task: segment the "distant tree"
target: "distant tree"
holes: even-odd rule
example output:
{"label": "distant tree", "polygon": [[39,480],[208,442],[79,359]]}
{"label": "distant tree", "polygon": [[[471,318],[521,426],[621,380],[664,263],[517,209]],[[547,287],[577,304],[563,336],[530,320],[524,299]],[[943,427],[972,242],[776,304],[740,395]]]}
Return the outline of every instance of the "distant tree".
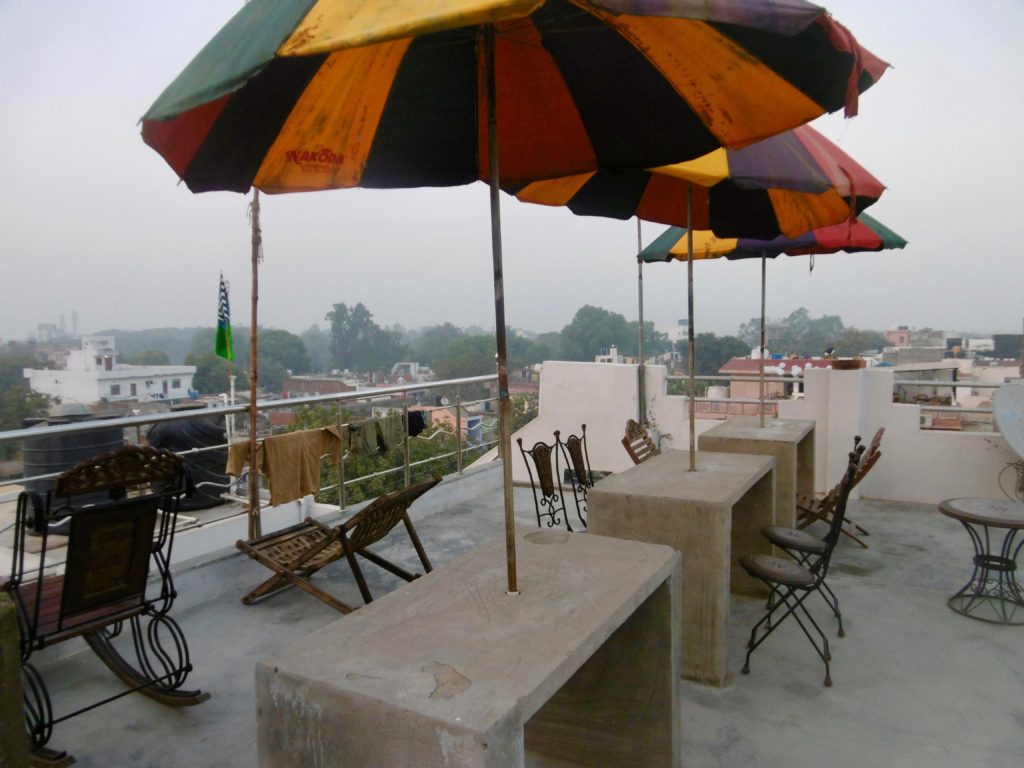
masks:
{"label": "distant tree", "polygon": [[[695,338],[695,366],[697,375],[714,375],[718,374],[722,366],[734,357],[744,356],[749,353],[750,347],[741,339],[735,336],[718,336],[713,333],[696,333]],[[684,370],[688,370],[688,339],[683,339],[677,342],[676,348],[682,357]]]}
{"label": "distant tree", "polygon": [[836,355],[849,357],[867,351],[881,351],[886,345],[885,337],[881,332],[870,330],[861,330],[851,327],[847,327],[836,341],[835,348]]}
{"label": "distant tree", "polygon": [[421,329],[418,335],[411,339],[412,355],[417,361],[433,367],[437,361],[445,357],[454,343],[466,336],[464,331],[450,323],[446,323]]}
{"label": "distant tree", "polygon": [[308,373],[311,368],[310,360],[304,343],[300,337],[287,331],[279,329],[260,329],[258,336],[259,353],[262,373],[262,364],[267,363],[272,363],[284,370],[286,369],[296,374]]}
{"label": "distant tree", "polygon": [[453,343],[444,357],[435,362],[433,366],[435,374],[439,379],[449,379],[494,374],[496,370],[496,347],[494,337],[487,335],[464,336]]}
{"label": "distant tree", "polygon": [[[644,353],[646,357],[661,355],[672,350],[673,345],[667,334],[656,330],[654,323],[650,321],[644,321]],[[631,337],[630,343],[620,350],[623,354],[634,356],[639,355],[639,336],[638,331],[639,323],[631,320],[628,324],[628,330]]]}
{"label": "distant tree", "polygon": [[[23,373],[24,368],[48,368],[52,366],[37,359],[34,355],[20,352],[0,355],[0,431],[22,428],[24,419],[44,415],[51,404],[51,398],[46,395],[31,391]],[[17,446],[12,443],[0,444],[0,458],[9,458],[16,454]]]}
{"label": "distant tree", "polygon": [[562,329],[561,355],[565,360],[592,361],[602,348],[616,346],[621,350],[628,349],[632,339],[633,348],[636,347],[635,333],[631,334],[628,324],[623,315],[586,304],[578,310],[571,323]]}
{"label": "distant tree", "polygon": [[[185,359],[186,364],[196,366],[197,370],[193,378],[193,387],[203,395],[216,395],[230,392],[229,365],[227,360],[216,355],[211,349],[201,354],[191,353]],[[247,365],[240,365],[236,362],[230,369],[235,376],[236,392],[248,392],[248,386]]]}
{"label": "distant tree", "polygon": [[331,357],[331,337],[330,333],[322,329],[318,325],[314,324],[298,335],[305,345],[309,358],[311,372],[327,372],[333,368]]}
{"label": "distant tree", "polygon": [[166,352],[160,350],[150,349],[146,349],[131,355],[121,357],[120,361],[126,364],[135,365],[161,366],[170,365],[170,359]]}
{"label": "distant tree", "polygon": [[[259,359],[258,386],[269,391],[280,391],[289,370],[296,374],[306,373],[311,370],[311,363],[304,343],[300,337],[290,332],[279,329],[268,329],[260,328],[257,337]],[[205,369],[193,379],[195,387],[205,394],[227,391],[227,361],[214,355],[213,329],[201,329],[194,337],[187,363],[199,366],[196,360],[204,361]],[[250,333],[248,327],[233,328],[235,358],[233,362],[233,369],[236,376],[246,375],[249,369]],[[236,377],[236,389],[241,387],[240,379]]]}
{"label": "distant tree", "polygon": [[[769,351],[787,354],[796,354],[802,356],[821,356],[827,348],[836,346],[845,329],[840,317],[833,315],[825,315],[819,318],[812,318],[807,308],[798,308],[782,321],[768,321],[776,333],[768,345]],[[759,344],[760,334],[760,318],[753,318],[739,327],[738,336],[751,348]]]}
{"label": "distant tree", "polygon": [[391,330],[385,330],[372,321],[372,313],[361,303],[350,309],[345,303],[337,304],[325,317],[331,324],[331,341],[332,361],[336,367],[365,372],[388,369],[395,363],[407,357],[409,351],[401,342],[401,333]]}

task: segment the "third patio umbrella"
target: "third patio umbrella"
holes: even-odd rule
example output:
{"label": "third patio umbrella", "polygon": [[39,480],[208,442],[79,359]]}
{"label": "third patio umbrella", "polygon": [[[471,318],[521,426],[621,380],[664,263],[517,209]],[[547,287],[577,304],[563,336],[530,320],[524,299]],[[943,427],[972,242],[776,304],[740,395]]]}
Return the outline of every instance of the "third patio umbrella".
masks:
{"label": "third patio umbrella", "polygon": [[351,187],[451,186],[481,179],[490,182],[501,438],[504,466],[509,591],[516,592],[507,372],[498,185],[589,171],[598,168],[650,167],[694,158],[719,146],[742,146],[842,107],[856,114],[858,93],[876,81],[888,66],[863,48],[821,8],[803,0],[694,3],[688,0],[641,3],[629,0],[399,0],[252,0],[219,32],[157,100],[143,118],[143,139],[160,153],[193,192],[216,190],[286,192]]}
{"label": "third patio umbrella", "polygon": [[875,252],[891,249],[903,249],[907,244],[906,240],[877,220],[862,212],[858,217],[833,225],[816,229],[791,238],[780,237],[769,240],[745,238],[722,238],[707,230],[689,232],[677,227],[671,227],[640,252],[640,259],[645,262],[700,259],[724,257],[730,259],[758,258],[762,259],[759,408],[762,428],[764,424],[764,384],[766,258],[781,255],[810,255],[843,252]]}

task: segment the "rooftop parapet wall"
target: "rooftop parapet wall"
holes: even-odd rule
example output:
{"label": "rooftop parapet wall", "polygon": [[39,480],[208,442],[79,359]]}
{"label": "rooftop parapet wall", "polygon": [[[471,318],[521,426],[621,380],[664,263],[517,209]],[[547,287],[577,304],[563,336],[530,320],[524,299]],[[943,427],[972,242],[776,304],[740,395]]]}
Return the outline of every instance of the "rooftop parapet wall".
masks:
{"label": "rooftop parapet wall", "polygon": [[817,370],[805,372],[805,399],[779,401],[779,418],[813,419],[816,423],[816,474],[818,491],[823,491],[839,481],[855,433],[867,440],[883,425],[886,430],[882,445],[883,457],[857,490],[864,497],[934,504],[946,498],[975,496],[979,497],[1006,498],[999,485],[999,474],[1010,463],[1019,460],[1001,435],[988,432],[941,432],[921,429],[921,407],[917,405],[892,403],[894,372],[890,369],[876,368],[851,371]]}

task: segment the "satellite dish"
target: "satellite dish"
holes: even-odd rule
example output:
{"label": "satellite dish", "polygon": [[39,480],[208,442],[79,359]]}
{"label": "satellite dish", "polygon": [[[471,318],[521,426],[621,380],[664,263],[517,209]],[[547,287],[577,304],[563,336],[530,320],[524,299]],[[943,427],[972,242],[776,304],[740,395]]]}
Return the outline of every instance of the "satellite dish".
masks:
{"label": "satellite dish", "polygon": [[450,404],[449,398],[445,397],[442,397],[440,403],[441,401],[441,405],[446,406]]}
{"label": "satellite dish", "polygon": [[1012,449],[1024,459],[1024,382],[1013,382],[1004,384],[996,391],[993,406],[996,425]]}

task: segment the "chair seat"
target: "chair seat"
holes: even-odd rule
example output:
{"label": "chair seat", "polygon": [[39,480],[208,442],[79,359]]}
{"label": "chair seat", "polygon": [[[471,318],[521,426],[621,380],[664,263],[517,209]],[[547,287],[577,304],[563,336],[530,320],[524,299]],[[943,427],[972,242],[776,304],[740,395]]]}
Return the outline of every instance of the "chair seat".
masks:
{"label": "chair seat", "polygon": [[783,526],[770,526],[762,529],[761,533],[773,544],[782,548],[808,554],[819,554],[824,552],[826,544],[822,540],[799,529]]}
{"label": "chair seat", "polygon": [[771,555],[758,554],[745,556],[740,559],[740,564],[751,576],[770,582],[792,587],[810,587],[814,582],[814,575],[806,568],[791,561]]}

